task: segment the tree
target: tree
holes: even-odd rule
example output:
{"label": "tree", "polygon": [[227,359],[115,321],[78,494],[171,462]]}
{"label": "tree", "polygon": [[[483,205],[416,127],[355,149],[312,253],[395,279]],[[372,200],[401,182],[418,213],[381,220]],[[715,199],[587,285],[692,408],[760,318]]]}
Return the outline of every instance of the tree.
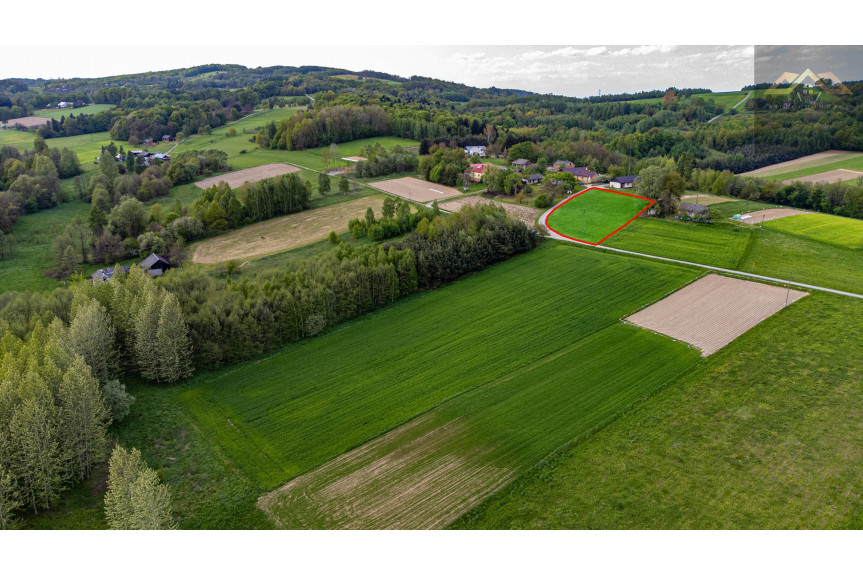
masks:
{"label": "tree", "polygon": [[394,200],[390,197],[386,197],[383,202],[382,211],[382,215],[384,219],[390,219],[394,217],[396,205]]}
{"label": "tree", "polygon": [[90,476],[93,465],[104,460],[107,443],[107,429],[110,419],[101,394],[97,380],[92,376],[90,367],[84,362],[84,358],[78,355],[64,375],[58,390],[61,406],[60,411],[66,455],[69,459],[72,472],[80,481]]}
{"label": "tree", "polygon": [[330,159],[333,161],[334,167],[338,167],[338,162],[340,155],[339,146],[335,143],[331,143],[329,146],[329,151]]}
{"label": "tree", "polygon": [[112,183],[119,175],[119,170],[116,163],[115,157],[107,150],[103,150],[99,157],[99,171],[108,178],[108,181]]}
{"label": "tree", "polygon": [[60,158],[58,166],[59,177],[64,179],[75,176],[81,173],[81,169],[77,154],[66,148],[62,148],[60,155]]}
{"label": "tree", "polygon": [[331,184],[330,177],[324,173],[320,173],[318,179],[319,189],[319,193],[321,197],[325,198],[331,190]]}
{"label": "tree", "polygon": [[343,175],[339,180],[339,190],[345,195],[350,189],[350,183],[347,177]]}
{"label": "tree", "polygon": [[110,376],[116,373],[119,369],[115,344],[115,330],[106,310],[96,299],[91,299],[76,309],[68,331],[68,341],[75,353],[79,354],[90,368],[92,376],[104,383],[110,381]]}
{"label": "tree", "polygon": [[339,243],[339,239],[338,235],[335,231],[331,231],[329,234],[328,238],[331,244],[337,245]]}
{"label": "tree", "polygon": [[636,189],[639,195],[655,200],[658,200],[663,188],[663,184],[665,177],[665,170],[658,166],[650,166],[645,168],[639,173],[640,179],[636,181]]}
{"label": "tree", "polygon": [[109,464],[108,488],[105,497],[105,511],[110,529],[175,529],[176,525],[171,516],[171,498],[167,487],[160,484],[157,474],[147,467],[138,450],[133,447],[129,452],[117,445],[112,453]]}
{"label": "tree", "polygon": [[0,530],[14,529],[18,525],[18,521],[14,515],[16,511],[22,507],[22,503],[15,479],[13,475],[5,466],[3,462],[0,462]]}
{"label": "tree", "polygon": [[533,142],[522,142],[512,146],[509,150],[508,157],[511,162],[518,159],[526,159],[534,163],[538,160],[539,154],[537,147]]}
{"label": "tree", "polygon": [[155,290],[151,289],[144,297],[143,305],[139,311],[134,323],[134,345],[135,357],[141,374],[145,379],[158,381],[161,374],[158,363],[160,356],[157,337],[162,302]]}
{"label": "tree", "polygon": [[191,342],[188,335],[188,328],[178,301],[175,295],[168,292],[164,297],[156,334],[157,346],[157,356],[153,358],[158,367],[160,374],[156,381],[162,380],[168,383],[173,383],[189,376],[193,371],[191,363]]}
{"label": "tree", "polygon": [[125,198],[120,204],[112,209],[108,216],[108,223],[114,231],[118,232],[125,238],[138,236],[146,226],[147,216],[145,207],[140,201],[135,198]]}
{"label": "tree", "polygon": [[112,380],[105,384],[102,391],[105,404],[109,414],[113,422],[120,422],[129,414],[131,405],[135,402],[135,398],[126,391],[125,385],[118,380]]}
{"label": "tree", "polygon": [[91,207],[88,217],[88,224],[91,230],[94,235],[100,235],[107,223],[107,219],[103,211],[94,203]]}
{"label": "tree", "polygon": [[231,137],[236,136],[237,132],[236,128],[232,126],[233,127],[228,128],[226,132],[226,137]]}

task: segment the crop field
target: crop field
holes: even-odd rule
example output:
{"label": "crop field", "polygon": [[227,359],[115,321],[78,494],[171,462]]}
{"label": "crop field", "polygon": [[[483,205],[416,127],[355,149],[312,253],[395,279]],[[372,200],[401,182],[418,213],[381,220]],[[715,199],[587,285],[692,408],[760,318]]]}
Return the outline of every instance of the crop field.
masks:
{"label": "crop field", "polygon": [[680,198],[682,202],[692,203],[711,206],[712,205],[723,203],[739,201],[738,199],[725,196],[718,196],[710,194],[691,192],[689,192]]}
{"label": "crop field", "polygon": [[599,188],[589,188],[582,192],[575,194],[552,210],[546,218],[545,224],[551,230],[560,235],[585,243],[597,245],[628,224],[640,214],[652,205],[652,201],[645,198],[610,191]]}
{"label": "crop field", "polygon": [[744,176],[757,176],[768,179],[782,179],[777,176],[793,172],[810,169],[819,169],[823,166],[833,164],[838,162],[853,161],[863,157],[863,153],[846,151],[832,150],[814,154],[796,159],[767,166],[740,174]]}
{"label": "crop field", "polygon": [[[775,180],[784,182],[788,182],[797,180],[812,181],[803,179],[812,176],[819,176],[823,178],[825,173],[841,170],[845,170],[855,172],[863,172],[863,154],[851,154],[836,156],[841,159],[827,163],[823,163],[789,171],[784,171],[780,173],[773,173],[768,175],[758,176],[768,180]],[[852,176],[847,179],[854,179]]]}
{"label": "crop field", "polygon": [[70,109],[47,109],[35,111],[34,116],[45,118],[59,119],[73,115],[77,116],[81,114],[93,115],[103,111],[110,110],[116,107],[112,104],[93,104],[91,105]]}
{"label": "crop field", "polygon": [[706,360],[686,376],[592,436],[529,473],[456,523],[457,527],[492,529],[856,529],[863,527],[863,475],[863,427],[859,426],[863,397],[858,391],[863,383],[863,346],[848,343],[863,339],[863,301],[816,292],[772,316]]}
{"label": "crop field", "polygon": [[792,219],[784,219],[770,222],[765,225],[770,229],[819,241],[847,248],[863,248],[863,221],[855,219],[823,214],[802,214]]}
{"label": "crop field", "polygon": [[640,218],[602,244],[611,247],[721,267],[736,269],[745,253],[751,234],[750,229],[730,224],[716,224],[710,225],[687,222],[660,220],[652,218]]}
{"label": "crop field", "polygon": [[749,225],[758,225],[779,219],[806,214],[807,212],[790,208],[769,208],[752,212],[741,214],[740,222]]}
{"label": "crop field", "polygon": [[574,340],[550,356],[457,397],[413,421],[294,480],[278,490],[261,498],[260,504],[281,528],[422,529],[443,528],[489,495],[557,449],[615,417],[628,406],[682,375],[698,362],[698,353],[666,338],[618,323],[582,339]]}
{"label": "crop field", "polygon": [[[697,277],[697,272],[670,265],[585,250],[574,245],[550,244],[437,290],[421,294],[318,337],[287,347],[272,357],[213,374],[201,374],[183,386],[182,397],[204,434],[213,439],[240,470],[264,490],[270,490],[400,425],[449,398],[490,383],[501,382],[516,371],[531,366],[618,322],[620,317]],[[535,318],[553,318],[558,336],[536,337]],[[500,295],[500,285],[510,286],[505,297]],[[678,346],[683,357],[690,352],[683,346]],[[639,341],[650,334],[632,335]]]}
{"label": "crop field", "polygon": [[36,128],[45,125],[48,120],[46,118],[37,116],[27,116],[23,117],[12,119],[7,122],[9,126],[13,126],[18,125],[28,128]]}
{"label": "crop field", "polygon": [[316,209],[308,210],[258,223],[202,241],[195,245],[193,259],[194,263],[217,263],[234,259],[245,260],[294,248],[327,238],[330,231],[343,231],[347,229],[348,223],[352,218],[362,218],[370,206],[376,214],[380,214],[384,196],[371,196]]}
{"label": "crop field", "polygon": [[854,170],[844,169],[831,169],[831,170],[812,175],[794,177],[794,178],[783,180],[781,184],[788,184],[796,182],[803,183],[836,183],[863,179],[863,172]]}

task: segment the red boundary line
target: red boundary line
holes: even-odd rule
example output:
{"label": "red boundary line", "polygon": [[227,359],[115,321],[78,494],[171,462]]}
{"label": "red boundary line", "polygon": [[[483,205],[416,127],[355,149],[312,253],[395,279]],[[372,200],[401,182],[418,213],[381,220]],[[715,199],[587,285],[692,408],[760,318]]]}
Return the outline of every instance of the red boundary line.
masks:
{"label": "red boundary line", "polygon": [[[588,245],[597,246],[628,225],[645,211],[655,204],[654,200],[640,196],[594,186],[583,190],[573,195],[553,208],[545,218],[544,223],[548,229],[561,236],[574,241]],[[597,242],[593,243],[566,235],[554,229],[548,224],[548,220],[555,211],[570,201],[590,190],[595,190],[593,189],[644,200],[650,203],[646,206],[627,221],[619,227]]]}

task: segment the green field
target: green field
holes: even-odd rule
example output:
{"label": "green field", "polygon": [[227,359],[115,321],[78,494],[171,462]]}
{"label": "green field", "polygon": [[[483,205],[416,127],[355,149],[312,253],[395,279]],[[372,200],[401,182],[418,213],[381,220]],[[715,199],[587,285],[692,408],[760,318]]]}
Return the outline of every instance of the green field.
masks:
{"label": "green field", "polygon": [[858,421],[862,411],[863,347],[849,343],[863,339],[863,302],[840,296],[813,294],[763,322],[709,358],[689,375],[543,467],[538,468],[457,523],[458,528],[502,529],[860,529],[863,525],[863,506],[859,497],[863,485],[863,430]]}
{"label": "green field", "polygon": [[644,208],[650,204],[648,200],[619,194],[596,188],[592,188],[574,196],[556,209],[548,216],[547,224],[552,230],[568,237],[594,244],[600,243],[605,238],[638,214]]}
{"label": "green field", "polygon": [[95,104],[87,106],[71,109],[47,109],[34,111],[33,116],[56,119],[58,120],[63,117],[69,117],[71,114],[77,116],[81,114],[94,115],[100,112],[113,109],[115,106],[111,104]]}
{"label": "green field", "polygon": [[854,219],[823,214],[802,214],[791,217],[781,218],[767,222],[763,225],[770,229],[819,241],[847,248],[863,248],[863,220]]}
{"label": "green field", "polygon": [[670,221],[651,218],[640,218],[607,240],[603,245],[611,247],[732,269],[737,269],[752,237],[752,230],[743,226],[727,223],[709,225],[690,222]]}
{"label": "green field", "polygon": [[863,155],[859,155],[854,157],[820,165],[807,167],[797,170],[762,176],[755,176],[767,180],[773,180],[782,181],[814,175],[837,169],[845,169],[863,172]]}
{"label": "green field", "polygon": [[[107,146],[112,140],[108,132],[94,133],[68,137],[47,139],[46,143],[49,147],[59,149],[68,148],[77,154],[81,164],[93,163],[100,153],[102,146]],[[0,146],[9,145],[22,150],[32,149],[35,132],[21,132],[13,130],[0,131]],[[152,152],[167,152],[174,143],[160,143],[155,146],[146,148]],[[127,149],[136,149],[125,142],[114,142],[118,147],[122,145]]]}

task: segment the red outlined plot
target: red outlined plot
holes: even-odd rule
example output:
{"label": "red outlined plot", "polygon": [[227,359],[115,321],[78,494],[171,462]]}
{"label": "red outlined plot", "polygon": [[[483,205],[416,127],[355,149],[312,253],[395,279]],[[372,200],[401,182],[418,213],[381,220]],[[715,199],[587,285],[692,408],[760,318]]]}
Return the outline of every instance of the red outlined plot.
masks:
{"label": "red outlined plot", "polygon": [[[599,187],[589,187],[573,195],[553,208],[545,217],[542,223],[551,231],[560,236],[574,241],[588,245],[596,246],[600,244],[628,225],[653,205],[655,201],[644,197],[619,191],[607,189]],[[556,230],[549,225],[548,221],[554,212],[569,202],[592,190],[595,190],[640,199],[649,203],[643,208],[621,225],[595,243],[586,240],[573,237]]]}

